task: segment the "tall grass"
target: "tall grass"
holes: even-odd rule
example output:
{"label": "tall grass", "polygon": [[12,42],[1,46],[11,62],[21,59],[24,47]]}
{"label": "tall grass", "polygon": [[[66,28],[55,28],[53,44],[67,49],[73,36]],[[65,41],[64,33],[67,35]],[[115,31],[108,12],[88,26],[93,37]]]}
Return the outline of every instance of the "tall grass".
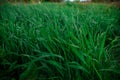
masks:
{"label": "tall grass", "polygon": [[33,4],[35,5],[27,4],[25,5],[21,4],[15,5],[9,4],[1,5],[0,8],[0,80],[114,80],[119,80],[120,70],[120,54],[119,56],[120,50],[120,39],[119,26],[120,28],[119,20],[119,16],[120,10],[113,6],[109,6],[104,4],[92,4],[86,5],[69,3],[65,4],[44,3],[42,4]]}

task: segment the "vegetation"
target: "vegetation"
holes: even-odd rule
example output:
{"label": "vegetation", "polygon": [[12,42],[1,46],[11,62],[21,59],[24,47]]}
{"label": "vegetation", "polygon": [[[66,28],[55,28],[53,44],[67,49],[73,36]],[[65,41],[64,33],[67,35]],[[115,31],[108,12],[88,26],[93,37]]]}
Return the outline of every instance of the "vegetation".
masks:
{"label": "vegetation", "polygon": [[0,0],[0,2],[13,2],[11,3],[20,2],[31,3],[44,2],[62,2],[64,0]]}
{"label": "vegetation", "polygon": [[119,0],[91,0],[94,2],[119,2]]}
{"label": "vegetation", "polygon": [[104,4],[91,4],[87,5],[79,4],[67,3],[63,4],[51,3],[44,3],[40,4],[35,4],[33,5],[29,4],[23,5],[25,4],[12,5],[14,4],[5,4],[0,6],[0,80],[119,80],[120,70],[120,30],[119,32],[120,26],[120,9],[113,6],[109,6]]}
{"label": "vegetation", "polygon": [[[67,0],[0,0],[0,3],[6,3],[6,2],[19,3],[19,2],[22,2],[23,3],[24,2],[24,3],[39,3],[39,2],[64,2],[64,1],[67,1]],[[119,2],[119,0],[91,0],[91,2]],[[74,0],[75,2],[79,2],[80,0]],[[69,1],[69,0],[68,0]]]}

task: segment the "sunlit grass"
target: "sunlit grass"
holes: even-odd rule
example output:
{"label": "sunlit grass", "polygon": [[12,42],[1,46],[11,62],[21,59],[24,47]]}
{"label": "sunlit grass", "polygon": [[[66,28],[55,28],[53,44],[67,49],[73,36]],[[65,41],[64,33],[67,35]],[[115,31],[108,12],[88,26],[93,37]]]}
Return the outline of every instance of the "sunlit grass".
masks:
{"label": "sunlit grass", "polygon": [[6,4],[0,6],[0,80],[9,80],[7,79],[17,80],[72,80],[119,80],[120,70],[120,54],[119,56],[120,50],[120,34],[119,30],[120,26],[119,22],[120,20],[119,13],[120,15],[120,10],[115,7],[111,6],[111,7],[104,4],[93,4],[85,5],[69,3],[63,4],[58,4],[45,3],[41,4],[36,4],[32,5],[28,4],[25,5],[21,4],[16,5]]}

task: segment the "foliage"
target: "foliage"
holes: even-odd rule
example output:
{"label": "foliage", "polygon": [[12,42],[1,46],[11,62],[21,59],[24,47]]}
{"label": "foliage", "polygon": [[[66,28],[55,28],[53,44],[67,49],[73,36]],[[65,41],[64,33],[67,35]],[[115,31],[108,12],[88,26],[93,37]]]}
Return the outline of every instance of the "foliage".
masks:
{"label": "foliage", "polygon": [[37,2],[41,2],[39,1],[46,2],[62,2],[64,0],[0,0],[0,2],[4,3],[7,2],[13,2],[11,3],[16,2],[23,2],[28,3],[31,2],[29,3]]}
{"label": "foliage", "polygon": [[119,2],[119,0],[91,0],[94,2]]}
{"label": "foliage", "polygon": [[91,4],[87,5],[79,4],[75,4],[69,3],[65,4],[47,3],[41,4],[33,4],[35,5],[27,4],[26,5],[22,4],[15,5],[9,4],[5,4],[0,6],[0,80],[114,80],[119,80],[120,70],[120,35],[119,30],[120,26],[119,22],[120,18],[119,19],[120,10],[113,6],[109,6],[104,4]]}

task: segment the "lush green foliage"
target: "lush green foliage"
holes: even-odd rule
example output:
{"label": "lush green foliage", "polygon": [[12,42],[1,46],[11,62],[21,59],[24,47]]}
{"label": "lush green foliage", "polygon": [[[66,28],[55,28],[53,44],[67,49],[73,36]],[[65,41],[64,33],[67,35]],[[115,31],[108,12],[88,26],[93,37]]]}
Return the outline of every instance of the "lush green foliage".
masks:
{"label": "lush green foliage", "polygon": [[36,4],[32,5],[28,4],[25,5],[21,4],[16,5],[6,4],[0,6],[0,80],[119,80],[120,70],[120,30],[119,32],[120,26],[120,16],[119,18],[120,11],[119,9],[102,4],[91,4],[87,5],[67,3],[68,4],[57,4],[45,3],[43,4]]}
{"label": "lush green foliage", "polygon": [[30,3],[28,2],[32,3],[41,2],[39,1],[44,2],[62,2],[64,0],[0,0],[0,3],[11,2],[15,3],[16,2],[21,2]]}
{"label": "lush green foliage", "polygon": [[[33,3],[34,2],[40,2],[38,1],[45,2],[61,2],[66,0],[0,0],[0,2],[28,2],[26,3],[31,2]],[[90,0],[93,2],[118,2],[120,0]],[[81,1],[79,0],[73,0],[76,1]],[[70,0],[68,0],[68,1],[69,1]]]}

